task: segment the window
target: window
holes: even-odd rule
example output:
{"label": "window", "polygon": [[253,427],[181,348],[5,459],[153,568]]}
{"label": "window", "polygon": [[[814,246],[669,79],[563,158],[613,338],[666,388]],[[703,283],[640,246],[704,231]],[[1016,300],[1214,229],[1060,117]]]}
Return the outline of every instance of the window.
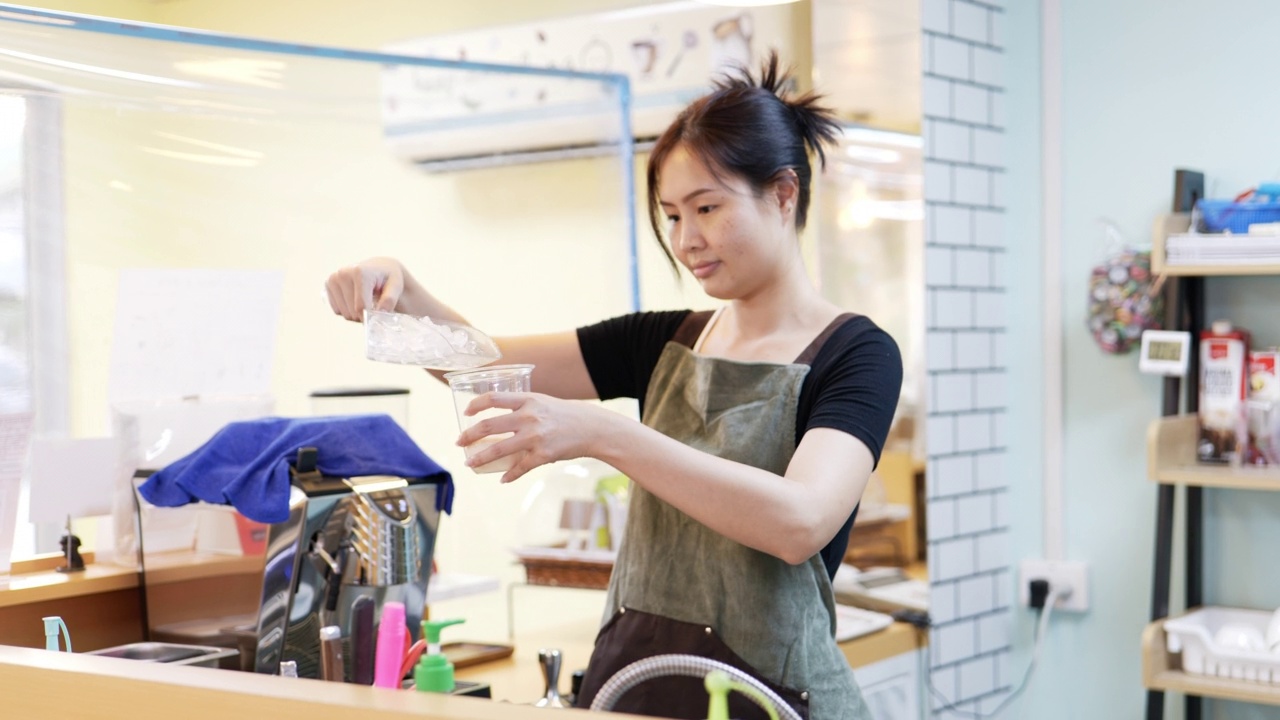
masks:
{"label": "window", "polygon": [[30,361],[28,337],[27,296],[28,284],[27,265],[28,253],[25,231],[24,161],[27,155],[24,130],[27,118],[27,101],[19,95],[0,95],[0,414],[31,411]]}
{"label": "window", "polygon": [[[69,413],[62,191],[61,186],[61,116],[57,100],[23,88],[0,88],[0,413],[34,411],[32,431],[35,436],[66,437],[69,431]],[[24,478],[13,552],[14,559],[56,549],[60,528],[34,526],[27,522],[28,478]]]}

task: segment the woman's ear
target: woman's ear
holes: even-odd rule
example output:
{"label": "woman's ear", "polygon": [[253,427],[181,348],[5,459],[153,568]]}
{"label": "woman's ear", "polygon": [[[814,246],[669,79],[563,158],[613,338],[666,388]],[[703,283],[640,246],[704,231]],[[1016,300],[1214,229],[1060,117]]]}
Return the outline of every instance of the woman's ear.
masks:
{"label": "woman's ear", "polygon": [[779,172],[772,183],[772,192],[783,218],[794,218],[799,198],[799,178],[793,169],[788,168]]}

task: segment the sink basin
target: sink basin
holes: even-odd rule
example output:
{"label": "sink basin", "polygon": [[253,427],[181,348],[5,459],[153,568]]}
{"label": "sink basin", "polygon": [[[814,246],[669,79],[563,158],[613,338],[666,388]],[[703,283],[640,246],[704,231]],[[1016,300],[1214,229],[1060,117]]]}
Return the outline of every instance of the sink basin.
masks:
{"label": "sink basin", "polygon": [[220,660],[238,655],[238,651],[233,649],[157,642],[138,642],[89,652],[88,654],[177,665],[185,665],[209,667],[217,667]]}

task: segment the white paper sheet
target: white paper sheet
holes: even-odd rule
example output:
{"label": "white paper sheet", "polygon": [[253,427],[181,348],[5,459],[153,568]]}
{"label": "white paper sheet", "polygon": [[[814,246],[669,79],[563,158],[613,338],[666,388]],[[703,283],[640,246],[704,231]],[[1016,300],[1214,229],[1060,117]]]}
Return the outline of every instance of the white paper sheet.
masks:
{"label": "white paper sheet", "polygon": [[258,395],[268,393],[283,283],[282,271],[187,269],[129,269],[120,272],[108,394],[111,401],[212,395]]}
{"label": "white paper sheet", "polygon": [[31,462],[30,521],[34,523],[52,522],[62,525],[68,516],[79,518],[111,514],[115,488],[122,479],[132,475],[133,469],[124,467],[123,444],[119,437],[83,439],[36,439],[31,442]]}
{"label": "white paper sheet", "polygon": [[[271,396],[238,397],[206,396],[194,399],[168,399],[117,402],[112,405],[112,434],[124,443],[123,450],[137,468],[157,470],[197,449],[228,423],[270,416],[275,408]],[[147,529],[146,546],[149,553],[191,548],[199,514],[192,508],[165,508],[153,513],[144,505],[144,524]],[[113,514],[116,557],[132,558],[138,555],[132,477],[125,477],[117,484],[115,510]],[[101,555],[102,548],[100,544],[95,550]]]}
{"label": "white paper sheet", "polygon": [[6,574],[10,571],[11,555],[16,527],[22,477],[26,462],[32,419],[31,413],[0,414],[0,574]]}

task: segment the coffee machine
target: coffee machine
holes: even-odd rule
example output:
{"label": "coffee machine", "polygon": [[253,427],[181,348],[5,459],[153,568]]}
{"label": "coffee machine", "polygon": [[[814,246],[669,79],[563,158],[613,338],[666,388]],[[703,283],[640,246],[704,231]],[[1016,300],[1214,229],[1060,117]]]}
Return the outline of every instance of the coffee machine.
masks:
{"label": "coffee machine", "polygon": [[[299,677],[319,677],[321,665],[320,628],[337,625],[346,646],[347,680],[357,680],[353,637],[372,630],[367,621],[359,623],[356,616],[379,612],[387,600],[404,603],[407,625],[415,641],[419,633],[440,517],[437,499],[448,480],[447,473],[425,478],[378,476],[344,478],[325,476],[316,469],[316,449],[302,447],[292,468],[288,519],[269,525],[253,524],[225,505],[157,509],[137,496],[138,529],[148,640],[238,648],[239,663],[223,666],[277,675],[282,661],[295,662]],[[223,516],[233,518],[227,532],[197,532],[194,543],[174,542],[171,514],[201,512],[215,520],[194,523],[201,528]]]}
{"label": "coffee machine", "polygon": [[406,607],[406,621],[415,641],[419,633],[439,520],[436,499],[439,485],[426,479],[389,477],[333,478],[315,472],[314,451],[303,448],[294,467],[288,520],[271,526],[267,542],[260,607],[257,622],[256,672],[276,674],[281,660],[295,660],[301,677],[318,677],[320,662],[319,629],[334,624],[348,640],[357,631],[353,609],[361,598],[370,598],[379,611],[385,601],[399,601]]}

